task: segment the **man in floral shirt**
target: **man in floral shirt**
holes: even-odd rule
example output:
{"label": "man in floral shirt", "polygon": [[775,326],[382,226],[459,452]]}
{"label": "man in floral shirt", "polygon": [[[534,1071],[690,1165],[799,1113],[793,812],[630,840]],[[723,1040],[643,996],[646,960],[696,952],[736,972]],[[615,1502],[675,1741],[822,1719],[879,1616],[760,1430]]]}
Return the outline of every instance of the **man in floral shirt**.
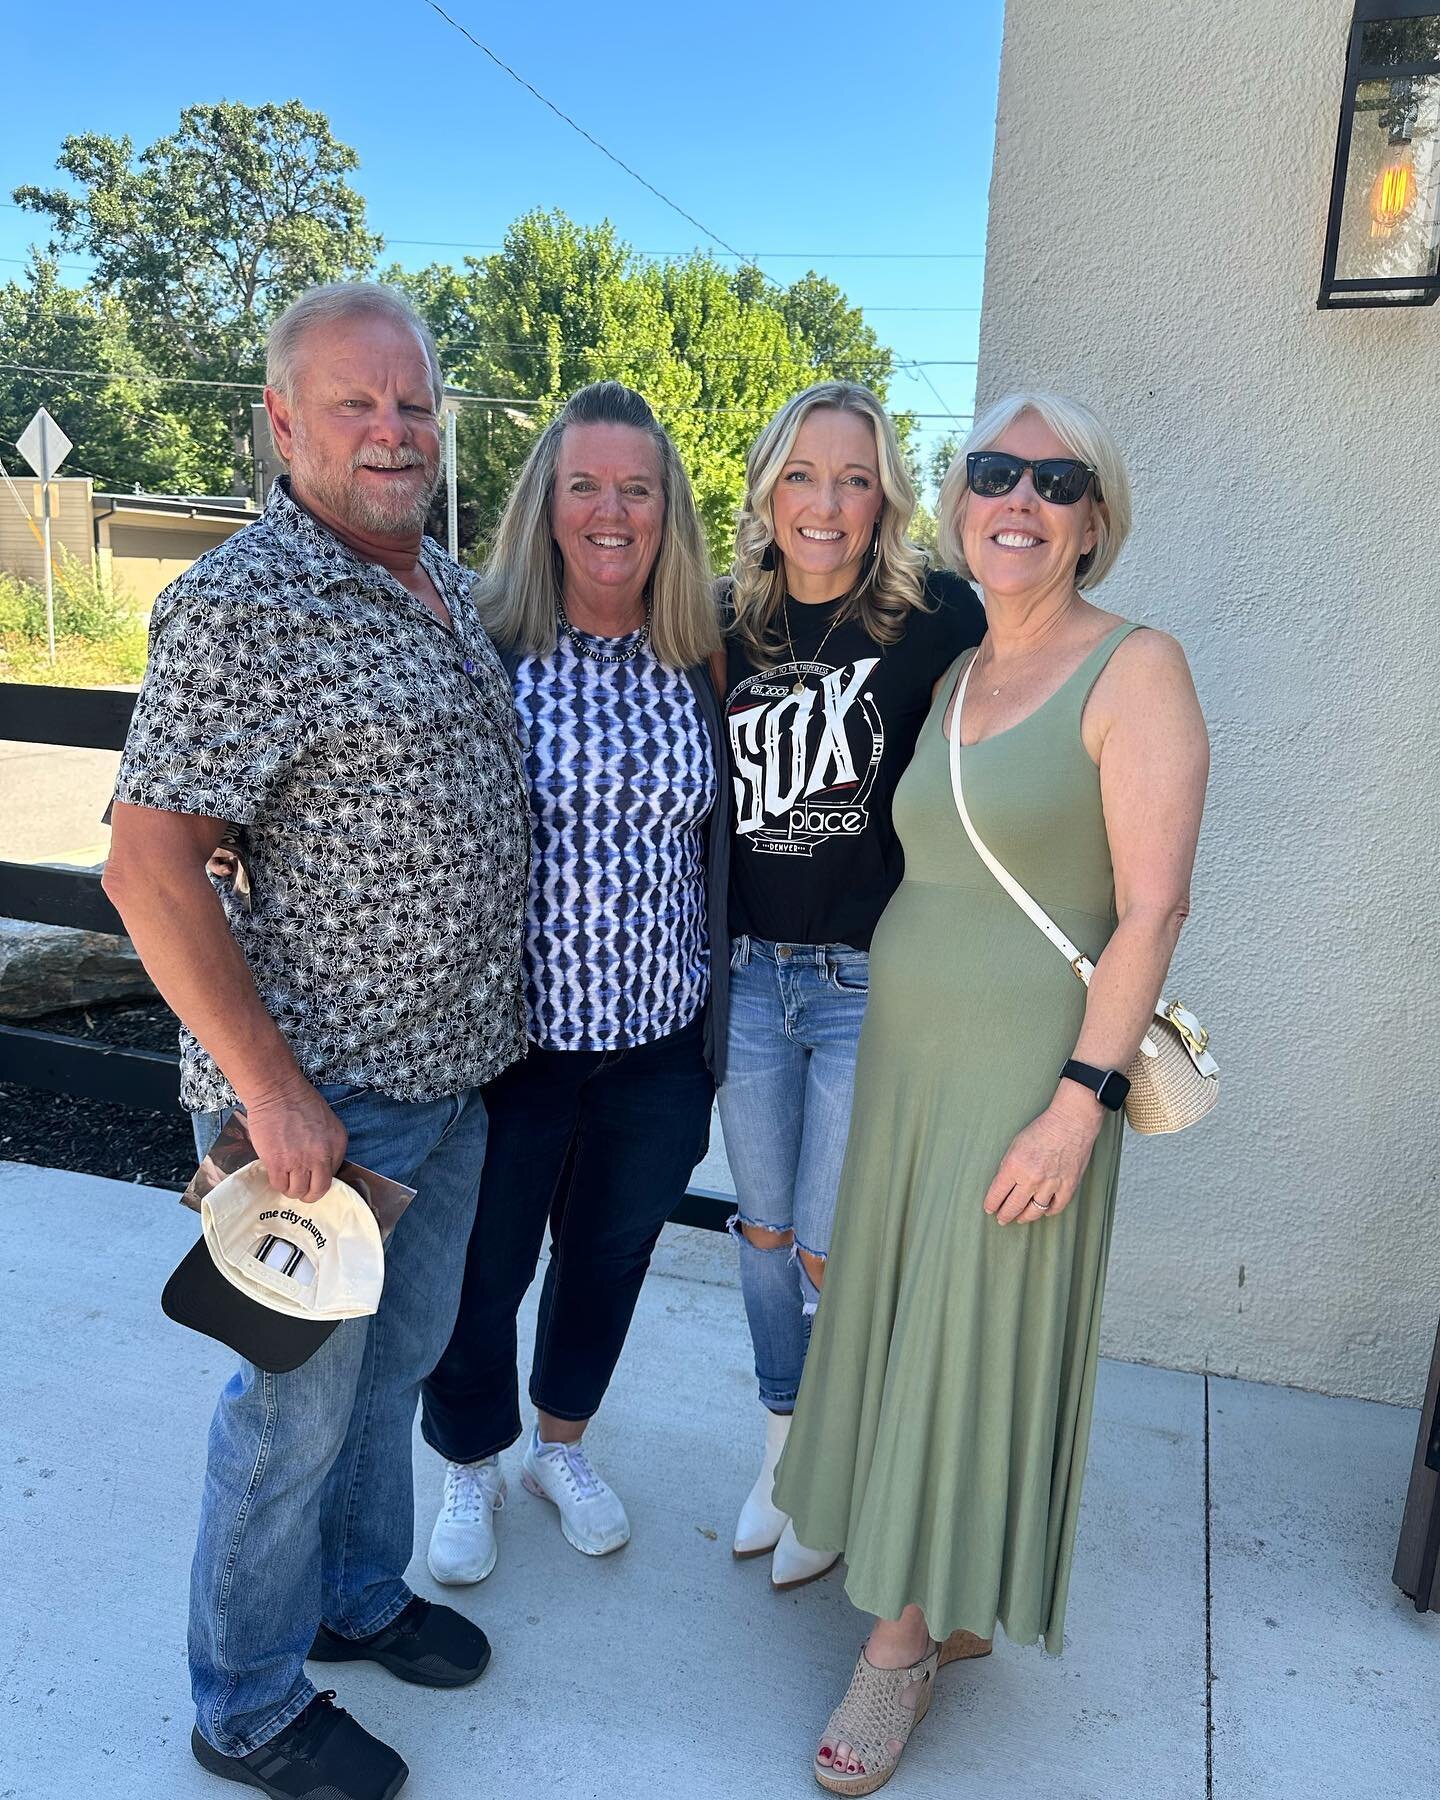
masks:
{"label": "man in floral shirt", "polygon": [[[406,1780],[405,1762],[311,1685],[304,1661],[373,1659],[408,1681],[454,1687],[479,1676],[490,1655],[483,1633],[452,1610],[417,1599],[402,1580],[413,1546],[411,1431],[419,1384],[445,1347],[455,1315],[486,1138],[479,1088],[524,1052],[519,960],[529,851],[523,781],[506,676],[471,604],[468,576],[421,532],[440,466],[441,377],[432,340],[410,308],[390,291],[357,283],[312,291],[280,318],[270,338],[266,396],[276,443],[289,466],[261,519],[204,557],[156,602],[147,671],[120,769],[105,885],[157,986],[182,1021],[182,1093],[203,1155],[237,1104],[272,1184],[295,1200],[319,1198],[345,1155],[419,1190],[387,1244],[384,1294],[374,1317],[345,1320],[297,1371],[276,1376],[243,1362],[224,1390],[214,1417],[191,1590],[190,1667],[198,1720],[191,1746],[205,1768],[273,1795],[383,1800]],[[222,836],[235,846],[242,880],[212,884],[205,865]]]}

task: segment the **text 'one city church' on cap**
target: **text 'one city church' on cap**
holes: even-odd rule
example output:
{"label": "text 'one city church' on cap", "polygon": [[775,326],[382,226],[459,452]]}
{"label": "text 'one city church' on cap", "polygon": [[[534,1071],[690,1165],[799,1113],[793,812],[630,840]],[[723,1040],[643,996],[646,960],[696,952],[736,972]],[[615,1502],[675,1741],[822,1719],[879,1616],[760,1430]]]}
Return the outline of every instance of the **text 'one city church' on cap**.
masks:
{"label": "text 'one city church' on cap", "polygon": [[223,1342],[267,1372],[283,1373],[301,1365],[343,1320],[375,1312],[384,1285],[384,1253],[379,1227],[368,1204],[352,1187],[337,1178],[316,1203],[294,1202],[271,1187],[263,1167],[253,1160],[215,1185],[201,1200],[203,1235],[172,1274],[161,1299],[170,1318]]}

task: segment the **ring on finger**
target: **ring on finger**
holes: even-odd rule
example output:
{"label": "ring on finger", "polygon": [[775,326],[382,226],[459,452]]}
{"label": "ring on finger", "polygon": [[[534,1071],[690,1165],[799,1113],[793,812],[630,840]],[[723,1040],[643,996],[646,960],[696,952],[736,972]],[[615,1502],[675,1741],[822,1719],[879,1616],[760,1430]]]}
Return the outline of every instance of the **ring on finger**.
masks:
{"label": "ring on finger", "polygon": [[1032,1199],[1031,1204],[1038,1212],[1047,1213],[1051,1210],[1054,1201],[1043,1203],[1036,1199]]}

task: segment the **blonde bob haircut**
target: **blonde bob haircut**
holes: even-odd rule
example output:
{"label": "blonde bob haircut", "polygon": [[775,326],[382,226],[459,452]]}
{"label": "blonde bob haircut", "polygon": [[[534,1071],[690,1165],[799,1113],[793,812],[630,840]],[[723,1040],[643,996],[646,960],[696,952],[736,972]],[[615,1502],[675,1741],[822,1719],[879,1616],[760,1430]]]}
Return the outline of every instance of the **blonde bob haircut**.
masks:
{"label": "blonde bob haircut", "polygon": [[627,426],[643,432],[655,445],[666,508],[660,547],[645,590],[651,607],[650,642],[657,658],[670,669],[686,669],[703,661],[720,646],[719,620],[712,592],[706,541],[687,474],[670,439],[642,395],[616,381],[602,381],[577,390],[541,432],[509,494],[474,595],[486,628],[500,647],[542,657],[555,649],[564,578],[563,560],[551,531],[551,507],[562,438],[571,425],[602,424]]}
{"label": "blonde bob haircut", "polygon": [[1095,470],[1102,498],[1096,503],[1093,488],[1087,494],[1094,511],[1098,535],[1094,550],[1078,560],[1074,577],[1077,590],[1097,586],[1116,563],[1132,524],[1130,483],[1120,451],[1110,432],[1089,409],[1079,403],[1046,391],[1022,391],[1006,396],[983,412],[958,450],[942,482],[938,499],[938,548],[942,563],[973,580],[963,550],[963,522],[970,492],[966,458],[972,452],[995,448],[998,439],[1025,413],[1039,418],[1064,446],[1068,454]]}
{"label": "blonde bob haircut", "polygon": [[783,555],[776,551],[767,570],[763,560],[775,542],[772,495],[806,419],[820,408],[853,412],[868,419],[873,429],[883,501],[873,556],[867,556],[865,570],[836,619],[858,618],[872,640],[886,646],[902,638],[911,609],[927,610],[923,587],[928,566],[925,554],[905,536],[915,509],[915,493],[904,463],[894,425],[877,397],[865,386],[849,381],[826,381],[810,387],[790,399],[760,432],[747,457],[745,497],[739,514],[733,572],[733,630],[756,667],[777,663],[788,647],[774,628],[788,589]]}

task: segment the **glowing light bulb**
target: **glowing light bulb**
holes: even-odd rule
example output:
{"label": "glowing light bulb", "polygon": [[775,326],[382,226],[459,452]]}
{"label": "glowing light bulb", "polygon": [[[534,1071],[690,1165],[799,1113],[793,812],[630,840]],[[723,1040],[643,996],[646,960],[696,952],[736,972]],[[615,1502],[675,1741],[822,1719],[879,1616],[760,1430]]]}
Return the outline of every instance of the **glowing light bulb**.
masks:
{"label": "glowing light bulb", "polygon": [[1416,199],[1417,187],[1414,169],[1408,161],[1398,161],[1384,167],[1378,175],[1371,193],[1372,238],[1389,238],[1408,214]]}

